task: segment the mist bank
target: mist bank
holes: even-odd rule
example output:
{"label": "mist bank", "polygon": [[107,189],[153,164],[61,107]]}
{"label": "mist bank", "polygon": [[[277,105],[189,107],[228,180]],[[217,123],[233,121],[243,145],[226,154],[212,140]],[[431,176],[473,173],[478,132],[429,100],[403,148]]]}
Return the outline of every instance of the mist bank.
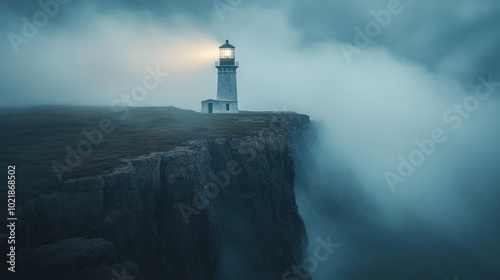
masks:
{"label": "mist bank", "polygon": [[[494,146],[482,147],[473,146],[469,149],[463,149],[464,140],[450,134],[450,141],[435,149],[450,149],[431,156],[408,180],[393,191],[385,181],[382,172],[378,174],[381,178],[374,180],[368,176],[364,177],[355,169],[359,165],[366,165],[367,158],[350,158],[346,150],[336,148],[334,143],[339,136],[329,134],[329,128],[322,122],[314,122],[318,135],[317,145],[310,145],[311,161],[299,168],[301,174],[296,182],[296,193],[299,212],[304,220],[309,239],[308,255],[313,256],[317,244],[314,240],[319,237],[331,235],[332,240],[340,245],[328,259],[317,262],[316,267],[310,263],[312,279],[423,279],[494,279],[500,276],[498,252],[500,252],[500,228],[496,214],[500,209],[500,204],[497,199],[500,194],[500,176],[498,172],[498,150]],[[493,136],[489,136],[481,144],[486,145]],[[492,154],[488,156],[483,155],[482,149]],[[477,129],[472,126],[463,129]],[[471,135],[465,132],[462,137]]]}

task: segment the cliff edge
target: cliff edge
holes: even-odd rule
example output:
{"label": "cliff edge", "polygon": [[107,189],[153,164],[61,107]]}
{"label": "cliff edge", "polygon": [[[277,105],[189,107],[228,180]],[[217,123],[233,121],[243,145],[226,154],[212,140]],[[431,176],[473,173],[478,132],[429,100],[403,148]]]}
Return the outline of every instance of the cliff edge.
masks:
{"label": "cliff edge", "polygon": [[66,180],[60,189],[52,193],[41,194],[27,202],[19,213],[18,246],[18,274],[27,279],[116,279],[126,273],[127,279],[281,279],[283,273],[302,261],[307,239],[302,219],[298,214],[294,191],[295,170],[294,158],[303,151],[305,138],[310,132],[309,116],[293,113],[248,113],[231,116],[234,133],[190,140],[172,148],[126,159],[126,165],[108,171],[104,170],[95,175]]}

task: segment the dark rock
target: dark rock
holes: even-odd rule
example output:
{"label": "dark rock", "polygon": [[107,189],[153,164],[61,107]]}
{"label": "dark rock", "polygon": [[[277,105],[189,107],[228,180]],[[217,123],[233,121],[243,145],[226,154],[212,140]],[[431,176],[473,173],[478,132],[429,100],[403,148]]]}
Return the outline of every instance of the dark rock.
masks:
{"label": "dark rock", "polygon": [[43,279],[90,279],[101,280],[120,279],[114,275],[121,275],[132,276],[128,278],[121,277],[121,279],[138,280],[142,279],[137,265],[131,261],[120,263],[116,263],[116,256],[114,246],[108,241],[100,238],[94,239],[75,238],[64,240],[56,244],[44,245],[31,249],[26,247],[18,251],[18,263],[16,275],[19,279],[34,279],[38,280]]}
{"label": "dark rock", "polygon": [[19,218],[22,222],[18,236],[21,246],[34,249],[24,249],[25,256],[20,263],[32,263],[50,269],[44,270],[49,276],[52,268],[62,267],[76,279],[112,279],[109,274],[119,261],[132,260],[122,264],[126,272],[135,273],[139,280],[139,270],[148,279],[253,279],[281,279],[283,273],[302,260],[307,239],[302,220],[298,213],[294,191],[294,154],[304,148],[303,139],[309,131],[309,117],[296,114],[284,114],[276,117],[248,117],[241,121],[246,123],[273,122],[273,126],[246,137],[192,141],[169,152],[155,153],[131,160],[128,166],[97,176],[68,181],[61,190],[49,195],[42,195],[24,207]]}

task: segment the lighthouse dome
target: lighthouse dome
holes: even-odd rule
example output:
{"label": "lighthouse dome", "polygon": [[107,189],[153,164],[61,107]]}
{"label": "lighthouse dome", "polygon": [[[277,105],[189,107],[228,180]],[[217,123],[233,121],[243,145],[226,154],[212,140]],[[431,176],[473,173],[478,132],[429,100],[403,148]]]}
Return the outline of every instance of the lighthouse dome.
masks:
{"label": "lighthouse dome", "polygon": [[226,43],[218,48],[230,48],[234,49],[235,47],[233,45],[229,44],[229,40],[226,40]]}

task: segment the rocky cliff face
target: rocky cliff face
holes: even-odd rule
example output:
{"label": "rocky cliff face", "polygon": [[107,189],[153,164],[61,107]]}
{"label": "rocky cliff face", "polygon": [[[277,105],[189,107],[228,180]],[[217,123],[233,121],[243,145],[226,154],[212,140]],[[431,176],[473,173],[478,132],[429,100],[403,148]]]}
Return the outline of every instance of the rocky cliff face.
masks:
{"label": "rocky cliff face", "polygon": [[304,247],[307,240],[302,220],[298,213],[294,192],[295,169],[293,160],[304,148],[304,137],[309,133],[310,125],[308,116],[295,114],[279,114],[272,118],[248,118],[242,121],[242,125],[272,122],[271,127],[244,137],[193,141],[168,152],[150,154],[130,160],[128,166],[101,175],[68,181],[61,190],[49,195],[40,196],[22,209],[18,239],[24,248],[19,253],[19,271],[24,271],[23,266],[30,265],[30,273],[25,279],[228,279],[236,280],[255,279],[281,279],[284,272],[302,260]]}

